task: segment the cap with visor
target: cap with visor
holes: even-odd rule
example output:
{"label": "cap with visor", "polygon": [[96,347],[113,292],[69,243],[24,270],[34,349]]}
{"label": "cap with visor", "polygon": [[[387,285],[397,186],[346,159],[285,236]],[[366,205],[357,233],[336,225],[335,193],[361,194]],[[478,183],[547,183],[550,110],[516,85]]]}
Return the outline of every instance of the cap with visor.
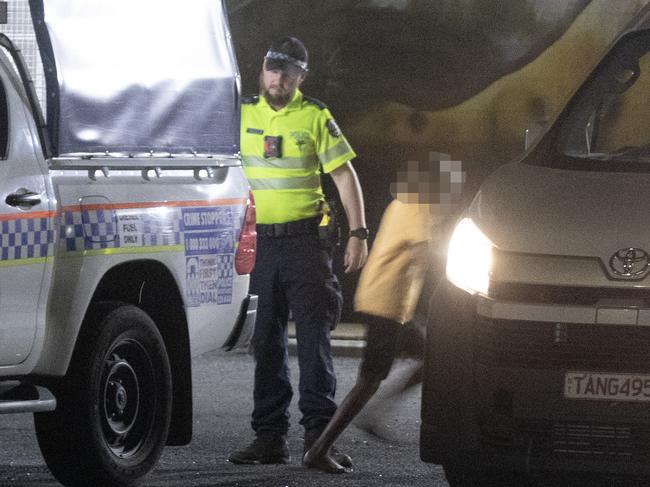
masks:
{"label": "cap with visor", "polygon": [[298,39],[294,37],[285,37],[272,44],[265,56],[265,69],[270,70],[281,70],[291,72],[308,72],[308,51],[302,42]]}

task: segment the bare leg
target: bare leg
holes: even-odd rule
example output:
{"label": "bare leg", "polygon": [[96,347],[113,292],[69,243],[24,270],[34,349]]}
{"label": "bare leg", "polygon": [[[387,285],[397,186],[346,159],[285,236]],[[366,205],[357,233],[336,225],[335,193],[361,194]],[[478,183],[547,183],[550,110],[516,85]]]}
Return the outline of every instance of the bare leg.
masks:
{"label": "bare leg", "polygon": [[400,329],[397,349],[401,353],[405,353],[410,357],[414,357],[415,361],[402,368],[393,368],[387,378],[382,382],[380,394],[375,395],[365,408],[363,412],[353,421],[357,427],[381,438],[390,439],[382,433],[382,417],[386,414],[386,409],[395,404],[396,399],[410,389],[420,384],[422,380],[423,358],[425,343],[425,327],[410,324]]}
{"label": "bare leg", "polygon": [[413,388],[421,383],[423,363],[418,360],[399,367],[393,367],[389,375],[381,384],[379,391],[375,394],[364,408],[353,420],[353,424],[360,429],[379,438],[392,442],[400,442],[400,437],[395,430],[391,429],[392,420],[399,415],[394,410],[399,407],[400,400]]}
{"label": "bare leg", "polygon": [[303,463],[306,467],[318,469],[331,473],[343,473],[347,470],[336,462],[329,454],[330,449],[336,440],[359,412],[376,392],[382,380],[387,377],[396,354],[397,340],[401,324],[386,319],[370,316],[368,322],[367,340],[356,383],[344,399],[319,437],[305,454],[303,458]]}
{"label": "bare leg", "polygon": [[381,379],[370,377],[360,373],[356,384],[344,399],[329,423],[304,457],[302,462],[305,467],[319,469],[331,473],[343,473],[347,470],[337,463],[329,454],[331,446],[378,389]]}

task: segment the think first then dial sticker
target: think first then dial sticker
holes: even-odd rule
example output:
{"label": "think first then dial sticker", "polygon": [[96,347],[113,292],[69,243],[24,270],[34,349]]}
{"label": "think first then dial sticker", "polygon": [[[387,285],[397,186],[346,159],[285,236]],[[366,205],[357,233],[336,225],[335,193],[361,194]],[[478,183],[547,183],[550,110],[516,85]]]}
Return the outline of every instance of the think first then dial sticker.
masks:
{"label": "think first then dial sticker", "polygon": [[193,306],[229,304],[232,302],[234,268],[235,234],[231,207],[218,207],[216,208],[191,208],[183,209],[184,242],[186,265],[186,296],[188,305]]}

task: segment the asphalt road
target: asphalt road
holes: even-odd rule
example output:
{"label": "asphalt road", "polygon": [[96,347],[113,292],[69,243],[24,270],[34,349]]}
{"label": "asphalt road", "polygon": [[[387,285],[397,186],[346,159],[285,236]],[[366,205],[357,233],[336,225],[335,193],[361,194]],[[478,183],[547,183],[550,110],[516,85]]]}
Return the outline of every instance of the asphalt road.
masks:
{"label": "asphalt road", "polygon": [[[339,449],[351,455],[356,467],[354,472],[343,476],[331,475],[305,469],[299,465],[302,446],[302,430],[297,424],[300,418],[295,396],[291,411],[293,424],[289,440],[292,457],[291,465],[240,466],[227,463],[228,454],[252,440],[253,436],[249,426],[252,403],[253,361],[247,354],[226,355],[214,353],[197,358],[194,363],[194,439],[188,447],[166,448],[157,466],[141,485],[147,487],[206,486],[255,486],[274,487],[313,486],[339,486],[442,487],[447,485],[441,467],[420,462],[418,450],[420,391],[416,389],[387,406],[373,408],[383,420],[377,423],[384,440],[372,435],[355,426],[350,427],[338,441]],[[0,486],[23,487],[52,486],[59,485],[48,471],[40,455],[33,430],[31,415],[0,415]],[[339,400],[352,387],[355,377],[359,358],[337,357],[335,365],[339,382]],[[292,356],[294,387],[297,391],[297,362]],[[395,373],[404,373],[412,363],[401,362]]]}

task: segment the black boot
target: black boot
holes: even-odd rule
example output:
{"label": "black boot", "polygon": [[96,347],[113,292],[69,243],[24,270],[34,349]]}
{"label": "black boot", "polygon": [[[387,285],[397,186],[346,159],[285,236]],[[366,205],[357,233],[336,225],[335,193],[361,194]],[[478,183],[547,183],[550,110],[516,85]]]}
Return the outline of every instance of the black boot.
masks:
{"label": "black boot", "polygon": [[[333,445],[330,449],[330,455],[340,466],[350,469],[354,467],[350,456],[341,452]],[[313,429],[305,430],[304,440],[303,457],[304,459],[304,454],[308,451],[321,434],[324,428],[315,428]]]}
{"label": "black boot", "polygon": [[231,462],[237,464],[285,464],[290,462],[290,456],[286,436],[270,435],[259,435],[247,448],[232,453],[228,459]]}

